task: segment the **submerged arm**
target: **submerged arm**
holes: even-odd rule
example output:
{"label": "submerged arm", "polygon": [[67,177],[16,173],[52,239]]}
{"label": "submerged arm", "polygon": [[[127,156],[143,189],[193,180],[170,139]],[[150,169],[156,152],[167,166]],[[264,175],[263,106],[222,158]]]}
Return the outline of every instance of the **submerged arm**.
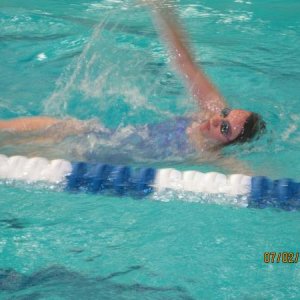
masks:
{"label": "submerged arm", "polygon": [[74,119],[61,120],[44,116],[39,117],[28,117],[6,120],[0,120],[0,134],[2,134],[2,138],[0,138],[0,147],[4,145],[14,145],[28,143],[32,144],[35,143],[43,143],[54,144],[60,141],[69,136],[72,136],[84,133],[89,129],[89,124],[85,124],[84,122]]}
{"label": "submerged arm", "polygon": [[215,161],[214,164],[217,166],[222,168],[228,172],[232,174],[243,174],[249,176],[254,176],[254,173],[250,166],[244,161],[239,160],[231,156],[229,157],[222,157]]}
{"label": "submerged arm", "polygon": [[61,122],[57,119],[56,119],[48,117],[29,117],[25,118],[21,118],[8,120],[1,120],[0,123],[0,130],[4,131],[17,132],[25,132],[41,130],[45,129],[59,122]]}
{"label": "submerged arm", "polygon": [[168,43],[171,49],[175,63],[187,81],[189,87],[193,95],[197,100],[200,107],[206,111],[210,111],[216,113],[220,112],[220,110],[226,106],[225,101],[215,86],[214,86],[201,69],[196,63],[187,45],[183,31],[172,12],[168,9],[154,0],[149,2],[153,7],[154,14],[157,18],[160,32]]}

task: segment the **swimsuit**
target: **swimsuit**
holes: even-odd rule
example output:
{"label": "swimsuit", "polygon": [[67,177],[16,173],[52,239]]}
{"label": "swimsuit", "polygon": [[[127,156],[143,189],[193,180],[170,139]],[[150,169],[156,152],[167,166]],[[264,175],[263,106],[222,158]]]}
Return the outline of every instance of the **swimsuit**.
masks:
{"label": "swimsuit", "polygon": [[152,160],[158,161],[161,160],[181,161],[190,157],[196,153],[195,149],[190,143],[186,131],[191,121],[188,117],[177,117],[157,124],[150,124],[136,127],[130,126],[124,128],[112,130],[107,129],[96,132],[91,132],[85,135],[89,144],[85,153],[85,159],[89,161],[98,161],[120,163],[127,163],[131,161],[138,161],[142,162]]}

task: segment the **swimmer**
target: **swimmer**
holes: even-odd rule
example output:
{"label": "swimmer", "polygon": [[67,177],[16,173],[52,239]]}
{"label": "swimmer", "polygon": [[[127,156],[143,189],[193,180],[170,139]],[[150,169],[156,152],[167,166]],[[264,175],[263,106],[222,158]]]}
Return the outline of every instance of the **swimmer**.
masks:
{"label": "swimmer", "polygon": [[[173,60],[179,71],[186,80],[189,89],[199,105],[200,112],[191,117],[178,117],[172,120],[157,124],[125,128],[118,130],[103,129],[103,125],[95,131],[102,140],[106,138],[107,142],[117,141],[115,149],[132,154],[134,148],[136,153],[140,151],[146,153],[145,159],[150,158],[157,161],[170,157],[181,156],[182,159],[190,157],[191,153],[195,152],[203,154],[207,152],[210,162],[218,156],[213,155],[217,153],[225,146],[250,141],[257,137],[265,129],[265,124],[259,114],[245,110],[230,108],[218,90],[196,63],[187,45],[183,32],[168,5],[168,9],[158,1],[147,1],[151,8],[161,34],[169,46]],[[61,138],[62,136],[91,133],[84,123],[76,120],[60,120],[44,116],[46,117],[31,117],[0,121],[0,131],[20,133],[41,132],[45,131],[55,133]],[[94,150],[89,152],[85,159],[97,156]],[[45,138],[42,133],[40,139]],[[119,157],[116,152],[115,157]]]}
{"label": "swimmer", "polygon": [[154,0],[146,0],[146,3],[150,5],[160,33],[169,46],[174,63],[186,80],[189,89],[198,103],[200,110],[198,117],[187,130],[192,142],[202,149],[207,144],[203,140],[209,140],[209,147],[213,146],[220,147],[235,143],[242,143],[252,140],[262,132],[265,128],[265,123],[259,114],[241,109],[231,109],[221,94],[196,63],[185,41],[182,28],[180,28],[179,24],[176,20],[174,13],[170,10],[170,5],[167,5],[167,1],[163,2]]}

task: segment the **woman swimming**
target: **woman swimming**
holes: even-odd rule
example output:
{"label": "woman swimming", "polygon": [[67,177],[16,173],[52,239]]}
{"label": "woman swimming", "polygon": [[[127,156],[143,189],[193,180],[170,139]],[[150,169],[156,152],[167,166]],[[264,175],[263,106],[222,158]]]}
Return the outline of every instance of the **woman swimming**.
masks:
{"label": "woman swimming", "polygon": [[[15,141],[21,142],[20,136],[28,138],[32,135],[34,140],[49,141],[48,148],[52,137],[58,142],[66,137],[82,135],[90,146],[84,146],[86,150],[79,159],[98,160],[106,159],[112,162],[127,162],[140,155],[140,159],[163,160],[168,159],[175,160],[179,157],[184,160],[190,158],[195,157],[200,153],[203,160],[204,153],[209,153],[208,157],[213,158],[212,154],[228,144],[248,142],[264,129],[265,124],[258,114],[240,109],[230,109],[222,96],[194,60],[185,42],[183,32],[170,9],[154,1],[150,1],[154,16],[160,32],[169,46],[172,54],[173,61],[185,79],[189,88],[200,108],[200,112],[191,117],[180,117],[160,123],[134,127],[130,126],[122,129],[112,130],[102,126],[75,120],[60,120],[48,117],[19,118],[0,122],[0,130],[7,132],[13,132],[19,136]],[[73,147],[69,144],[66,148],[69,152]],[[93,143],[98,146],[91,146]],[[102,146],[101,150],[98,145]]]}

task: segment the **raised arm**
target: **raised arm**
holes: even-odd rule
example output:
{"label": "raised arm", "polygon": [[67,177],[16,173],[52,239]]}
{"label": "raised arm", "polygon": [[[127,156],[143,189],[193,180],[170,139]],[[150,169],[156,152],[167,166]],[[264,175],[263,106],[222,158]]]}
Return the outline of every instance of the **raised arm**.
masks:
{"label": "raised arm", "polygon": [[191,92],[198,102],[199,106],[205,111],[210,112],[217,113],[226,106],[225,101],[215,86],[214,86],[194,60],[185,40],[185,36],[182,29],[176,19],[174,13],[170,10],[170,6],[167,7],[155,0],[150,0],[150,4],[153,9],[153,13],[158,27],[161,34],[169,46],[176,66],[185,78]]}

